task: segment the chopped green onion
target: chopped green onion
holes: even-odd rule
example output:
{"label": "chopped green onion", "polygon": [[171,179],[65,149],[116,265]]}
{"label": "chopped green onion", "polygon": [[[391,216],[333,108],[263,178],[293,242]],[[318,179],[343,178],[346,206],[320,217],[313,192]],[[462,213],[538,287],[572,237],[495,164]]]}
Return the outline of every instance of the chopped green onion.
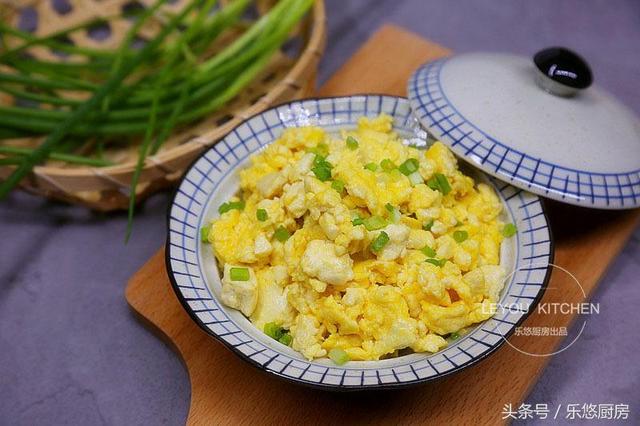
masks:
{"label": "chopped green onion", "polygon": [[353,137],[352,136],[348,136],[346,140],[346,144],[349,149],[351,150],[355,150],[358,148],[359,144],[357,140]]}
{"label": "chopped green onion", "polygon": [[443,195],[447,195],[451,191],[451,187],[447,179],[444,175],[440,173],[435,173],[427,182],[427,184],[431,189],[440,191]]}
{"label": "chopped green onion", "polygon": [[288,332],[284,334],[277,340],[281,343],[287,346],[290,346],[293,339],[291,335]]}
{"label": "chopped green onion", "polygon": [[363,167],[366,169],[370,171],[375,172],[377,171],[378,166],[376,163],[370,162],[372,163],[368,163]]}
{"label": "chopped green onion", "polygon": [[356,216],[356,217],[352,219],[352,225],[355,226],[361,225],[365,222],[363,220],[360,216]]}
{"label": "chopped green onion", "polygon": [[314,165],[311,169],[317,178],[321,181],[327,181],[331,179],[331,170],[333,166],[323,157],[317,154],[314,160]]}
{"label": "chopped green onion", "polygon": [[389,203],[388,202],[385,206],[385,207],[390,213],[390,218],[393,223],[398,223],[401,217],[401,213],[398,208],[397,208],[393,206]]}
{"label": "chopped green onion", "polygon": [[268,218],[268,214],[266,210],[264,209],[257,209],[256,212],[256,216],[257,220],[263,222],[267,220]]}
{"label": "chopped green onion", "polygon": [[327,144],[323,143],[319,143],[316,147],[307,149],[309,150],[306,151],[309,152],[316,154],[316,156],[325,157],[329,154],[329,148]]}
{"label": "chopped green onion", "polygon": [[436,251],[432,248],[428,246],[426,246],[420,250],[428,257],[431,258],[435,258],[436,254]]}
{"label": "chopped green onion", "polygon": [[390,239],[387,233],[383,231],[381,231],[379,235],[376,238],[370,245],[370,250],[375,253],[377,253],[384,248],[389,241]]}
{"label": "chopped green onion", "polygon": [[249,281],[250,277],[249,269],[248,268],[240,267],[233,267],[231,268],[230,269],[230,279],[233,281]]}
{"label": "chopped green onion", "polygon": [[431,220],[431,221],[424,224],[423,225],[423,230],[430,231],[434,224],[434,220]]}
{"label": "chopped green onion", "polygon": [[456,242],[461,243],[467,239],[468,237],[468,232],[466,231],[461,230],[457,230],[453,232],[453,237]]}
{"label": "chopped green onion", "polygon": [[363,223],[366,229],[370,231],[375,230],[377,230],[383,228],[387,225],[387,221],[383,218],[379,216],[370,216],[370,217],[363,219]]}
{"label": "chopped green onion", "polygon": [[201,242],[205,243],[209,243],[209,239],[208,237],[210,232],[211,226],[210,224],[201,228],[200,232]]}
{"label": "chopped green onion", "polygon": [[347,353],[343,350],[342,349],[334,348],[329,351],[329,357],[334,363],[338,365],[342,365],[349,361],[350,359]]}
{"label": "chopped green onion", "polygon": [[515,225],[513,223],[509,223],[504,226],[502,232],[503,236],[509,238],[507,237],[511,237],[517,233],[517,229]]}
{"label": "chopped green onion", "polygon": [[441,259],[429,258],[424,261],[439,267],[443,267],[446,262],[446,259]]}
{"label": "chopped green onion", "polygon": [[389,159],[383,159],[380,164],[381,168],[385,171],[388,172],[396,168],[396,165]]}
{"label": "chopped green onion", "polygon": [[241,200],[241,201],[230,202],[224,203],[219,207],[218,211],[221,215],[231,210],[243,210],[245,206],[245,202]]}
{"label": "chopped green onion", "polygon": [[453,332],[448,336],[448,340],[453,341],[454,341],[460,338],[460,334],[457,332]]}
{"label": "chopped green onion", "polygon": [[332,182],[331,187],[339,193],[341,194],[344,190],[344,187],[345,185],[343,181],[337,179]]}
{"label": "chopped green onion", "polygon": [[275,231],[273,235],[274,238],[281,242],[285,242],[291,236],[289,232],[284,226],[280,225]]}
{"label": "chopped green onion", "polygon": [[406,176],[408,176],[417,171],[418,171],[419,167],[419,163],[417,159],[413,158],[409,158],[399,166],[399,171]]}
{"label": "chopped green onion", "polygon": [[408,177],[410,181],[413,186],[424,183],[424,181],[420,173],[416,171],[416,172],[411,173]]}
{"label": "chopped green onion", "polygon": [[264,333],[268,335],[270,337],[276,340],[279,340],[284,335],[285,331],[281,326],[274,322],[269,322],[264,325],[263,329]]}

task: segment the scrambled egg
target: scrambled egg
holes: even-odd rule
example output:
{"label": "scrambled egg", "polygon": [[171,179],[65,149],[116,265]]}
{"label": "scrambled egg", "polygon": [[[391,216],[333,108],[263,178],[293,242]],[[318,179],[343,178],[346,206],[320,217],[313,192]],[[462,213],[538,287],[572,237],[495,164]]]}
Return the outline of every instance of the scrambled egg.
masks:
{"label": "scrambled egg", "polygon": [[356,129],[332,135],[317,127],[290,128],[279,139],[251,158],[251,166],[240,172],[241,195],[220,207],[221,216],[212,221],[205,235],[223,269],[221,300],[241,312],[262,330],[272,329],[275,323],[288,338],[281,341],[311,359],[325,356],[337,348],[351,360],[376,360],[408,352],[437,352],[467,327],[491,317],[506,275],[499,265],[503,225],[498,219],[502,206],[495,192],[487,185],[477,184],[458,170],[455,156],[439,141],[425,151],[406,146],[392,130],[392,118],[383,114],[375,119],[361,118]]}

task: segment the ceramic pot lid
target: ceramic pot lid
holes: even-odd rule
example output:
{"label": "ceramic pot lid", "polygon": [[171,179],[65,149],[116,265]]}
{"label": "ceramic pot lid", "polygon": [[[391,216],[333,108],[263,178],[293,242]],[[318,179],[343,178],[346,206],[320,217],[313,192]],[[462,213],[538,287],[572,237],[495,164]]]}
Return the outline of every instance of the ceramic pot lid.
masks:
{"label": "ceramic pot lid", "polygon": [[408,92],[413,111],[423,126],[460,156],[487,173],[522,189],[563,202],[586,207],[610,209],[626,209],[640,206],[640,120],[628,109],[599,87],[590,86],[592,77],[588,66],[579,56],[563,48],[552,48],[539,52],[534,59],[506,54],[484,53],[461,54],[422,65],[409,79]]}

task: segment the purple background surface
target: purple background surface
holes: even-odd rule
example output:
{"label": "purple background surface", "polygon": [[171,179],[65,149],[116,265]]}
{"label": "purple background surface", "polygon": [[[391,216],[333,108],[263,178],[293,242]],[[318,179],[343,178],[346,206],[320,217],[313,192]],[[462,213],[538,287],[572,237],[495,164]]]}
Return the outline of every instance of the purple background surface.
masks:
{"label": "purple background surface", "polygon": [[[123,295],[127,279],[160,247],[165,237],[165,213],[169,199],[165,193],[153,197],[138,211],[132,240],[126,246],[122,243],[126,220],[123,214],[98,214],[16,193],[0,204],[0,402],[0,424],[34,425],[43,424],[182,424],[186,416],[190,396],[187,373],[174,353],[140,324],[129,311]],[[530,55],[540,48],[558,44],[571,46],[590,60],[597,83],[609,89],[633,110],[640,114],[640,2],[636,0],[618,1],[562,1],[550,0],[531,2],[418,0],[354,1],[328,0],[329,40],[320,75],[323,82],[383,23],[396,23],[457,51],[494,50]],[[551,407],[573,403],[629,403],[633,418],[639,418],[640,402],[640,342],[637,325],[640,320],[640,233],[638,229],[620,256],[612,265],[592,300],[601,304],[600,315],[590,320],[583,336],[573,347],[554,358],[526,401],[530,403],[549,403]],[[496,412],[501,411],[503,401],[496,401]]]}

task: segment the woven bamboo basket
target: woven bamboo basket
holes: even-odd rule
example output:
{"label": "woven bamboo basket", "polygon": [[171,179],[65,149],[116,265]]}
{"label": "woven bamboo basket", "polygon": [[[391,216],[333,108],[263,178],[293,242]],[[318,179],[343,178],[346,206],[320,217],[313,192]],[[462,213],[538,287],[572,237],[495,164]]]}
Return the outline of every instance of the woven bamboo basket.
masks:
{"label": "woven bamboo basket", "polygon": [[[171,186],[180,178],[186,168],[201,152],[214,144],[243,120],[275,104],[308,96],[314,92],[317,67],[325,45],[325,12],[323,0],[316,0],[312,10],[297,27],[286,44],[288,48],[278,52],[265,71],[234,99],[222,108],[204,119],[179,129],[170,136],[156,155],[147,157],[136,190],[136,200],[141,200],[153,193]],[[86,206],[94,210],[107,211],[127,208],[131,189],[130,184],[135,168],[138,150],[134,143],[118,148],[110,148],[104,156],[118,165],[103,167],[72,166],[52,160],[34,168],[33,172],[20,183],[21,189],[49,198]],[[132,4],[149,6],[154,0],[0,0],[0,9],[9,7],[9,24],[18,27],[28,21],[38,23],[29,30],[39,36],[43,36],[86,21],[91,18],[113,16]],[[111,22],[109,34],[98,41],[87,32],[72,33],[71,42],[79,46],[113,48],[118,46],[132,22],[122,19]],[[30,48],[29,54],[39,58],[51,60],[64,60],[46,47]],[[39,144],[39,139],[9,140],[10,145],[31,147]],[[186,0],[178,0],[163,6],[171,10],[179,10]],[[12,166],[1,166],[0,179],[6,178],[12,171]],[[0,104],[13,104],[13,98],[0,92]],[[263,13],[270,2],[257,2],[257,13]],[[158,28],[151,25],[144,29],[151,37]]]}

